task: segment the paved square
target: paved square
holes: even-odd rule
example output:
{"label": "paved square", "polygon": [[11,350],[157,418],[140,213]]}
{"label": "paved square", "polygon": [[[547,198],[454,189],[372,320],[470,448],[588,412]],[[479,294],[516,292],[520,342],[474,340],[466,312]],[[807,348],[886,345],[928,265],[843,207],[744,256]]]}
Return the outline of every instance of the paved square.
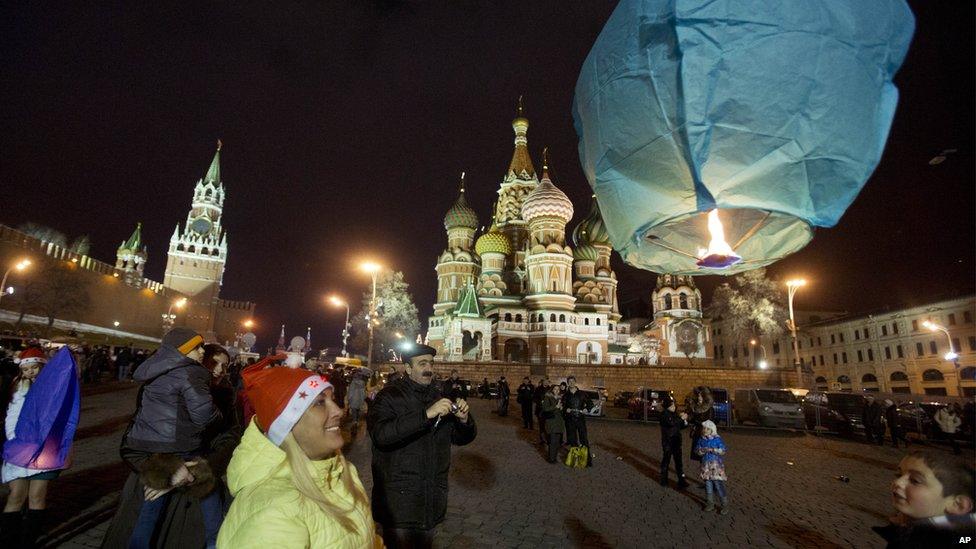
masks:
{"label": "paved square", "polygon": [[[588,427],[595,463],[591,469],[579,470],[546,463],[535,432],[523,431],[516,407],[506,419],[493,414],[487,401],[473,400],[472,409],[479,426],[479,436],[470,446],[454,449],[448,516],[436,535],[437,547],[745,547],[883,547],[869,526],[882,524],[890,510],[887,488],[902,451],[833,438],[818,438],[808,434],[736,428],[722,433],[730,449],[726,459],[732,512],[727,517],[701,511],[705,493],[697,481],[685,492],[659,486],[660,437],[658,426],[611,420],[590,420]],[[118,455],[118,444],[134,406],[137,385],[112,383],[85,390],[72,468],[54,482],[49,499],[51,526],[42,541],[51,546],[98,548],[127,472]],[[370,489],[369,442],[365,431],[346,445],[347,456],[358,466],[364,484]],[[689,476],[695,481],[696,464],[685,457]],[[841,474],[850,478],[849,484],[835,479]]]}

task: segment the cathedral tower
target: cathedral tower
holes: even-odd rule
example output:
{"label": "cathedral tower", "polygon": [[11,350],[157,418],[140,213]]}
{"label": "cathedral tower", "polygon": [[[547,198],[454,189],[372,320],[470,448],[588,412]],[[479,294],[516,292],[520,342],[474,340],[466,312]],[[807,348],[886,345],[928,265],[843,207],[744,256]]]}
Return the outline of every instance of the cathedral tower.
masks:
{"label": "cathedral tower", "polygon": [[[183,228],[177,225],[171,238],[165,272],[164,285],[187,296],[191,305],[187,312],[187,325],[203,332],[211,332],[227,256],[227,246],[226,235],[221,225],[225,189],[220,176],[220,152],[221,144],[218,140],[217,151],[205,176],[195,186],[190,210]],[[193,323],[196,318],[202,323]]]}
{"label": "cathedral tower", "polygon": [[526,247],[525,267],[527,272],[528,284],[524,303],[531,309],[538,308],[572,310],[576,299],[572,294],[572,272],[573,258],[572,251],[565,241],[566,226],[573,214],[573,205],[566,195],[554,185],[549,176],[547,151],[544,151],[542,182],[525,198],[522,207],[522,217],[528,225],[530,235]]}
{"label": "cathedral tower", "polygon": [[480,258],[474,253],[474,235],[478,225],[477,213],[467,204],[465,196],[464,176],[462,172],[459,196],[444,217],[444,225],[448,239],[448,246],[439,258],[436,268],[438,279],[438,289],[437,300],[434,307],[436,314],[441,314],[453,308],[462,289],[470,283],[476,283],[480,270]]}
{"label": "cathedral tower", "polygon": [[[527,225],[522,215],[522,205],[529,193],[538,186],[539,182],[527,147],[527,131],[530,123],[525,116],[521,97],[520,96],[517,111],[517,115],[511,124],[515,135],[513,156],[508,170],[498,191],[499,196],[494,214],[498,229],[507,236],[512,247],[515,251],[510,267],[517,272],[524,270],[524,248],[528,236]],[[521,280],[510,280],[513,284]]]}

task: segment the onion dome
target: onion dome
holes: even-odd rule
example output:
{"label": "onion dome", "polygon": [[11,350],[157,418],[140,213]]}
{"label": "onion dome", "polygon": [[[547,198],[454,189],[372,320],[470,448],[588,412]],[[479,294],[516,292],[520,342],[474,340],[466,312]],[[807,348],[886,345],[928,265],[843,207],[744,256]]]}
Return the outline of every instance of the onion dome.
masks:
{"label": "onion dome", "polygon": [[574,211],[572,203],[566,195],[552,183],[548,171],[548,149],[543,150],[543,172],[542,179],[539,185],[529,193],[522,205],[522,214],[524,221],[529,222],[535,218],[544,216],[562,218],[567,224],[572,217]]}
{"label": "onion dome", "polygon": [[590,209],[586,217],[577,225],[572,234],[573,243],[578,246],[589,243],[591,244],[611,246],[609,235],[602,217],[596,197],[596,195],[593,195]]}
{"label": "onion dome", "polygon": [[574,249],[573,254],[575,260],[597,261],[599,257],[599,251],[593,246],[588,243],[580,245]]}
{"label": "onion dome", "polygon": [[512,248],[510,240],[504,233],[500,232],[493,220],[490,229],[479,237],[475,244],[475,250],[478,255],[483,255],[487,253],[494,253],[508,255],[512,254]]}
{"label": "onion dome", "polygon": [[464,174],[462,171],[461,178],[460,195],[444,217],[444,225],[447,230],[463,227],[464,228],[477,229],[478,225],[477,213],[468,205],[465,198],[464,179]]}

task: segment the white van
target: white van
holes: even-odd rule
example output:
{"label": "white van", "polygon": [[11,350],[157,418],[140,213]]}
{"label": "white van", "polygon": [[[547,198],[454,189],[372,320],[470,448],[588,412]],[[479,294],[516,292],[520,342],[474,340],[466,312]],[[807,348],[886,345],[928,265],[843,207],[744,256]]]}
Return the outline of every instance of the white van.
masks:
{"label": "white van", "polygon": [[787,389],[771,388],[755,388],[751,389],[736,389],[733,406],[735,419],[740,425],[745,421],[750,421],[762,426],[771,427],[788,427],[796,429],[805,429],[805,420],[802,405],[791,391]]}

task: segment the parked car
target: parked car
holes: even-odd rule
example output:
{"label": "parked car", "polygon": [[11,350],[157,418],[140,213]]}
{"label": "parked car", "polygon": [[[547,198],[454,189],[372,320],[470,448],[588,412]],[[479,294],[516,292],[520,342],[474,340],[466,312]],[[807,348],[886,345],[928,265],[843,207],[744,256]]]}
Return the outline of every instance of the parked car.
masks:
{"label": "parked car", "polygon": [[628,404],[629,411],[628,416],[629,419],[658,419],[662,410],[662,401],[665,396],[669,396],[674,399],[673,391],[666,389],[655,389],[642,387],[638,387],[634,393]]}
{"label": "parked car", "polygon": [[862,418],[862,414],[865,402],[863,395],[846,392],[834,392],[810,391],[803,401],[802,406],[807,427],[812,430],[817,427],[817,417],[819,413],[819,423],[822,428],[839,433],[846,436],[856,435],[863,435],[864,429]]}
{"label": "parked car", "polygon": [[792,392],[786,389],[766,388],[754,388],[750,389],[736,389],[735,393],[734,412],[737,423],[741,424],[745,421],[750,421],[762,426],[771,427],[789,427],[799,429],[804,429],[804,412],[803,408]]}
{"label": "parked car", "polygon": [[715,415],[715,419],[717,423],[722,424],[729,425],[731,421],[731,405],[728,390],[720,388],[709,388],[713,398],[713,408]]}
{"label": "parked car", "polygon": [[621,408],[627,408],[629,404],[629,400],[633,397],[634,393],[633,391],[619,391],[614,395],[613,402],[613,406]]}
{"label": "parked car", "polygon": [[582,415],[597,417],[605,416],[605,410],[606,396],[596,389],[580,389],[592,403],[592,407],[588,410],[581,410]]}
{"label": "parked car", "polygon": [[933,418],[937,408],[930,410],[926,409],[925,405],[910,401],[899,404],[896,409],[898,427],[905,433],[915,433],[930,438],[937,437],[939,434],[937,426]]}

